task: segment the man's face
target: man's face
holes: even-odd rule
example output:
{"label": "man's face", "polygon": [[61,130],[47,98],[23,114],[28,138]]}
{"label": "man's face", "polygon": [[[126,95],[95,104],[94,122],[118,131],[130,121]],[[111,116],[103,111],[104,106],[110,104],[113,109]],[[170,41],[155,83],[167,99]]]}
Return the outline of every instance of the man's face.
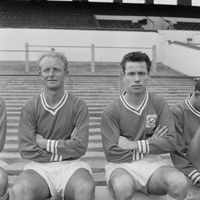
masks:
{"label": "man's face", "polygon": [[46,88],[52,90],[57,90],[64,86],[64,81],[67,74],[68,73],[64,70],[65,68],[64,64],[61,59],[54,57],[45,57],[41,60],[40,65],[41,67],[40,76],[42,80],[43,81]]}
{"label": "man's face", "polygon": [[138,94],[142,93],[146,90],[146,86],[148,77],[147,66],[145,62],[135,62],[127,61],[125,65],[126,69],[124,75],[124,80],[127,92],[133,93],[134,94]]}

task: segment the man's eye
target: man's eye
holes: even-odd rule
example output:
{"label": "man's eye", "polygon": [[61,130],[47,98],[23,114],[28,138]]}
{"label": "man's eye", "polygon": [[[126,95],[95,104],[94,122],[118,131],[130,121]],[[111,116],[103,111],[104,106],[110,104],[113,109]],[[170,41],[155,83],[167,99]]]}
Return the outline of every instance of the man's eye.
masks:
{"label": "man's eye", "polygon": [[48,72],[50,70],[48,69],[44,69],[43,72]]}
{"label": "man's eye", "polygon": [[142,76],[146,75],[146,73],[144,72],[140,72],[139,75]]}

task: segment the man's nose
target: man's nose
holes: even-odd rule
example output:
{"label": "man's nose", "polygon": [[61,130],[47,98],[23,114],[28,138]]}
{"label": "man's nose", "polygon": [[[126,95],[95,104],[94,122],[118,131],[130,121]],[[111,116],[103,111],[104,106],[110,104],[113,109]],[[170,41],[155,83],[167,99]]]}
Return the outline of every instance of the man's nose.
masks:
{"label": "man's nose", "polygon": [[137,83],[140,79],[139,80],[139,75],[137,74],[135,74],[135,78],[134,78]]}
{"label": "man's nose", "polygon": [[54,70],[51,68],[49,71],[49,76],[54,76]]}

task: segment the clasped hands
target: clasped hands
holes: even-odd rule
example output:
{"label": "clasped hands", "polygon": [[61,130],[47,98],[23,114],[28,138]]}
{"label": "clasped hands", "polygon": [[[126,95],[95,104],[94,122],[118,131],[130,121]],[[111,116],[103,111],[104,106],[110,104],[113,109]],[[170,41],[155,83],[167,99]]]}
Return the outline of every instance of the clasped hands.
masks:
{"label": "clasped hands", "polygon": [[36,142],[39,147],[43,149],[46,149],[47,145],[47,139],[45,139],[42,135],[38,134],[36,134]]}
{"label": "clasped hands", "polygon": [[[120,136],[119,138],[118,145],[121,149],[126,150],[134,150],[138,151],[139,148],[138,145],[137,141],[132,141],[123,136]],[[152,134],[152,138],[159,138],[164,136],[168,131],[168,129],[166,125],[162,127],[159,124],[158,126],[155,130],[153,136]]]}

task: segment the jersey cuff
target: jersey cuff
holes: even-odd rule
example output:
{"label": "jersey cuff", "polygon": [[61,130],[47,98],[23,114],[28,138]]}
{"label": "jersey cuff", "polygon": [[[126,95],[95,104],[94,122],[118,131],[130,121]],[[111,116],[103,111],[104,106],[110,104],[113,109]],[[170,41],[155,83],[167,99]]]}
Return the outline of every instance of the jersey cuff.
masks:
{"label": "jersey cuff", "polygon": [[138,141],[139,153],[145,154],[149,154],[149,144],[148,140],[140,140]]}
{"label": "jersey cuff", "polygon": [[47,141],[47,145],[46,149],[47,151],[52,153],[53,154],[57,154],[57,150],[58,140],[52,140],[48,139]]}
{"label": "jersey cuff", "polygon": [[193,170],[188,176],[191,180],[193,184],[194,185],[195,185],[200,182],[200,172],[196,171],[198,170]]}
{"label": "jersey cuff", "polygon": [[62,160],[62,156],[61,155],[53,154],[52,155],[50,161],[53,162],[63,161]]}
{"label": "jersey cuff", "polygon": [[144,157],[143,153],[139,153],[138,151],[133,151],[133,161],[135,161],[143,159],[143,155]]}

